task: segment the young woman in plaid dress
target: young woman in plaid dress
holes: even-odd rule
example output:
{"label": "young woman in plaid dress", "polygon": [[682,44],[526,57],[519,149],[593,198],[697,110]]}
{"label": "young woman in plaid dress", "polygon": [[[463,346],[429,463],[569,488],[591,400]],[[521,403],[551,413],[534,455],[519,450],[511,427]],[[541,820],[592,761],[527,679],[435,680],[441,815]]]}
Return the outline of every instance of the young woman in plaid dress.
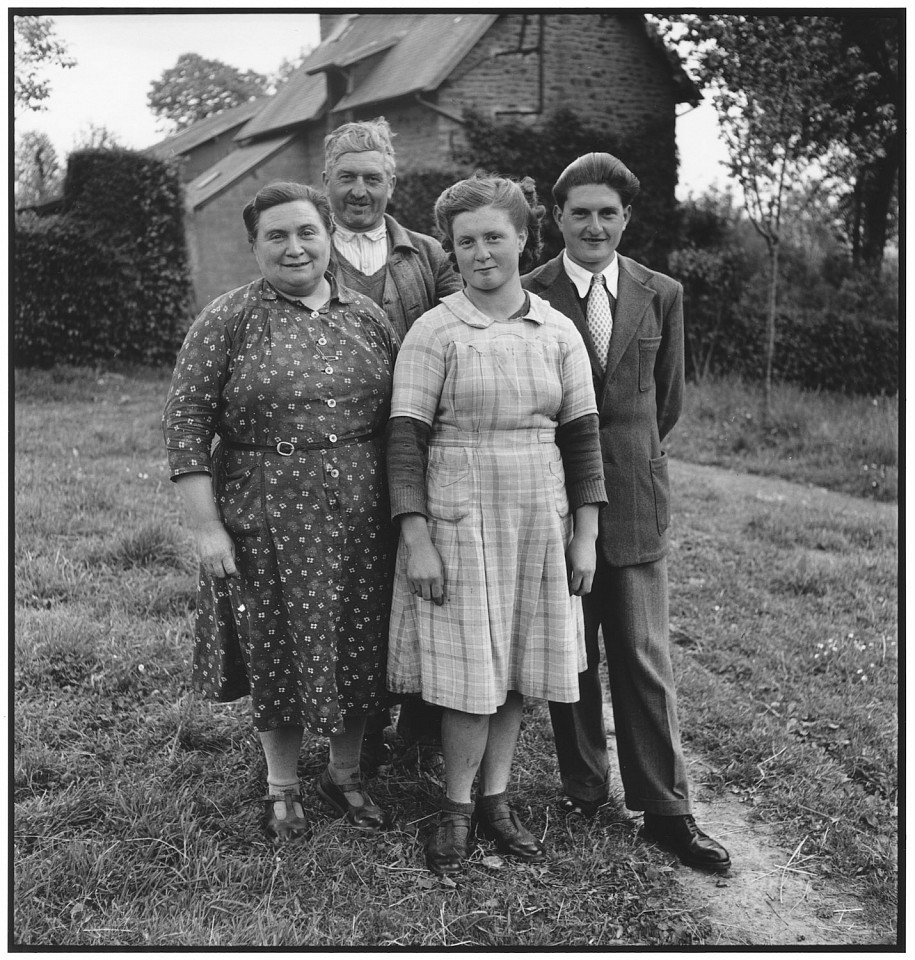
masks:
{"label": "young woman in plaid dress", "polygon": [[[442,727],[446,788],[437,825],[427,846],[427,865],[440,875],[458,872],[467,853],[473,814],[479,833],[495,841],[502,851],[532,862],[545,859],[545,851],[509,806],[506,793],[525,695],[568,703],[578,699],[578,674],[586,665],[580,597],[589,591],[594,570],[598,507],[606,501],[589,362],[583,340],[570,320],[521,287],[519,274],[537,258],[542,207],[537,204],[532,181],[478,176],[449,187],[436,201],[436,219],[466,286],[418,319],[405,338],[395,370],[388,466],[393,513],[401,528],[391,622],[387,686],[395,693],[415,693],[444,708]],[[479,772],[476,803],[471,802],[472,785]]]}

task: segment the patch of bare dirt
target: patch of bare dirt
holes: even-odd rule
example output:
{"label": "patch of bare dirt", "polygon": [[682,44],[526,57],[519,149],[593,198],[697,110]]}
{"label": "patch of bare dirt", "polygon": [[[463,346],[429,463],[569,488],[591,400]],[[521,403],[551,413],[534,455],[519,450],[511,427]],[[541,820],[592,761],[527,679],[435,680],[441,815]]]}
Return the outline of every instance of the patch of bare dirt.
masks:
{"label": "patch of bare dirt", "polygon": [[[706,946],[776,946],[791,947],[884,945],[897,943],[891,931],[880,931],[868,926],[866,906],[856,897],[852,885],[825,878],[810,864],[801,844],[794,851],[783,846],[771,827],[750,818],[748,807],[736,800],[711,794],[701,786],[702,760],[686,751],[693,793],[692,806],[698,825],[728,849],[733,867],[723,876],[685,867],[671,854],[675,877],[687,898],[695,902],[698,914],[704,914],[713,931]],[[612,730],[613,722],[610,704],[605,701],[604,710],[608,730]],[[615,740],[608,736],[611,753],[615,753]],[[614,755],[611,759],[612,769],[618,769]]]}

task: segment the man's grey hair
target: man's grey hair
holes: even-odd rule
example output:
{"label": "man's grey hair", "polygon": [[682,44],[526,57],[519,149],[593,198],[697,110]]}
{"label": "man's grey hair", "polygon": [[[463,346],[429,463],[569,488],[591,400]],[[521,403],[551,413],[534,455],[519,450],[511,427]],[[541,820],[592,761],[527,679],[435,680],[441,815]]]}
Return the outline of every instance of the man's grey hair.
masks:
{"label": "man's grey hair", "polygon": [[372,120],[346,123],[338,127],[324,138],[325,171],[330,171],[336,164],[341,155],[352,152],[376,151],[382,154],[388,174],[393,175],[396,163],[392,140],[394,135],[387,120],[383,116]]}

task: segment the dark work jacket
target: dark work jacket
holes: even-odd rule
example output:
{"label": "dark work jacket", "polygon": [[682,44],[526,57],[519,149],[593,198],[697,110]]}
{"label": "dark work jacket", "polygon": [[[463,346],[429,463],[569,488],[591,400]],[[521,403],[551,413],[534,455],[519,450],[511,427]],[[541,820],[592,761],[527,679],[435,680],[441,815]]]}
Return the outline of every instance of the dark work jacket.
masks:
{"label": "dark work jacket", "polygon": [[619,283],[606,371],[602,374],[575,286],[565,272],[561,254],[522,278],[522,286],[543,298],[575,322],[588,347],[599,416],[600,440],[609,505],[600,510],[598,546],[610,566],[629,566],[661,559],[668,552],[669,496],[668,462],[663,444],[680,416],[684,387],[684,342],[682,284],[620,255]]}
{"label": "dark work jacket", "polygon": [[391,250],[385,282],[383,302],[379,304],[387,315],[401,340],[417,318],[438,304],[442,298],[463,288],[462,278],[454,269],[440,243],[432,237],[405,229],[391,215],[384,214]]}

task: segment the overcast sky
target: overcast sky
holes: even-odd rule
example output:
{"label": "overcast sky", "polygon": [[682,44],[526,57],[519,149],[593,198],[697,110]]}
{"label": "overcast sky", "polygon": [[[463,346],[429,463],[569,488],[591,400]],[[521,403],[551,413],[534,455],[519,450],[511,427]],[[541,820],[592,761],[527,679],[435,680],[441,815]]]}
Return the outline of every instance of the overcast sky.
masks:
{"label": "overcast sky", "polygon": [[[175,63],[181,54],[191,52],[208,59],[217,59],[240,69],[272,74],[284,59],[294,59],[302,49],[316,45],[319,39],[318,14],[288,13],[271,14],[222,12],[186,14],[175,11],[153,14],[89,14],[75,8],[73,13],[54,13],[57,34],[78,64],[70,69],[50,69],[45,72],[53,87],[45,111],[24,113],[16,118],[16,134],[31,130],[47,133],[62,160],[93,124],[107,128],[128,148],[145,148],[169,133],[146,105],[150,84]],[[679,196],[702,192],[710,183],[726,181],[720,162],[725,159],[713,110],[705,104],[678,120],[677,134],[681,160]],[[688,105],[680,104],[678,111],[688,110]]]}

